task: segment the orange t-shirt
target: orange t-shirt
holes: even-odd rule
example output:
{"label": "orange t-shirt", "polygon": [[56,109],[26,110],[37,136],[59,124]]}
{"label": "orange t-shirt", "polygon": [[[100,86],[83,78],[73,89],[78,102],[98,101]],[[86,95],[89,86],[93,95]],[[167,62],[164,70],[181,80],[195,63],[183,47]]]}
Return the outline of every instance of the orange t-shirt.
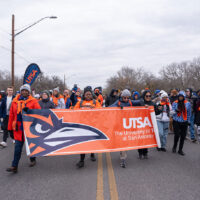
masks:
{"label": "orange t-shirt", "polygon": [[84,100],[83,99],[82,104],[81,106],[81,101],[78,101],[74,107],[74,109],[87,108],[101,108],[101,105],[98,100],[95,100],[95,105],[93,100],[88,101]]}

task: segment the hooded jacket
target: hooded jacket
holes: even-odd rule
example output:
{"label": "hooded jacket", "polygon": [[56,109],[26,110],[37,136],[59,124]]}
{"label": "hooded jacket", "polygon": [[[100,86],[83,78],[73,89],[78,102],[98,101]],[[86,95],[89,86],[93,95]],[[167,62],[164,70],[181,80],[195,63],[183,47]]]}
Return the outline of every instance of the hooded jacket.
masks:
{"label": "hooded jacket", "polygon": [[[8,129],[9,131],[13,131],[14,135],[14,139],[20,141],[24,141],[24,137],[22,119],[22,109],[23,109],[22,105],[26,107],[26,108],[33,109],[39,109],[41,108],[37,100],[31,96],[27,96],[29,97],[27,99],[23,99],[21,95],[19,94],[14,98],[12,103],[11,106],[9,116]],[[20,106],[21,108],[21,109],[19,108]]]}
{"label": "hooded jacket", "polygon": [[111,105],[119,99],[120,98],[116,95],[117,96],[112,95],[114,94],[114,92],[118,91],[116,89],[112,89],[109,96],[107,98],[105,102],[105,106],[107,107]]}

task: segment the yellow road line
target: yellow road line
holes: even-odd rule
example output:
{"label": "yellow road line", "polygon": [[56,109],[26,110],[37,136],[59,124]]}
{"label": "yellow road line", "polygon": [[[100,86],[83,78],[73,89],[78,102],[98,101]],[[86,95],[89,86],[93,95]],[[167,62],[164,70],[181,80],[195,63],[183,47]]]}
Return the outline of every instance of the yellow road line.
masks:
{"label": "yellow road line", "polygon": [[112,165],[112,163],[110,153],[106,153],[107,167],[109,180],[110,194],[110,199],[113,200],[118,200],[118,193],[116,183],[114,172]]}
{"label": "yellow road line", "polygon": [[104,196],[103,185],[103,165],[102,158],[102,154],[100,154],[102,153],[98,154],[98,162],[97,177],[97,187],[96,200],[104,200]]}

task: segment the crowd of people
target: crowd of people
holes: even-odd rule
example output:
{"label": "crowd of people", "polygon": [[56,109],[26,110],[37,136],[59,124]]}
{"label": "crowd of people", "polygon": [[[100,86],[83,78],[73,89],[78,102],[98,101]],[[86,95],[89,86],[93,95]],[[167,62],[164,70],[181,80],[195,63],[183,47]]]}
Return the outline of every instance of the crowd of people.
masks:
{"label": "crowd of people", "polygon": [[[190,88],[184,90],[172,89],[171,91],[157,90],[153,92],[147,88],[141,91],[141,92],[125,88],[121,91],[117,89],[112,89],[109,95],[103,94],[101,86],[93,89],[90,85],[86,87],[82,90],[75,84],[71,91],[67,89],[62,93],[60,91],[58,87],[51,90],[46,90],[36,94],[32,91],[30,85],[25,84],[21,86],[19,91],[14,94],[13,87],[8,87],[6,91],[7,92],[1,91],[0,96],[0,116],[1,128],[3,132],[3,140],[0,144],[2,148],[7,148],[7,140],[9,135],[15,145],[14,152],[14,157],[11,166],[6,171],[16,173],[18,170],[18,166],[20,159],[24,142],[24,136],[22,120],[22,110],[26,111],[28,109],[77,109],[86,108],[117,107],[148,106],[152,106],[154,107],[159,133],[161,144],[161,148],[157,148],[158,151],[166,152],[167,140],[168,133],[174,133],[174,139],[173,148],[171,149],[172,153],[177,153],[182,156],[186,155],[183,151],[184,143],[187,134],[189,131],[189,136],[192,142],[200,141],[200,90],[195,92]],[[148,159],[148,149],[138,149],[138,159]],[[120,154],[120,166],[124,168],[126,167],[126,163],[127,153],[123,150]],[[85,158],[85,154],[81,154],[80,159],[76,166],[80,168],[84,167]],[[36,157],[30,157],[30,168],[36,165]],[[91,161],[96,161],[95,154],[91,153],[90,157]]]}

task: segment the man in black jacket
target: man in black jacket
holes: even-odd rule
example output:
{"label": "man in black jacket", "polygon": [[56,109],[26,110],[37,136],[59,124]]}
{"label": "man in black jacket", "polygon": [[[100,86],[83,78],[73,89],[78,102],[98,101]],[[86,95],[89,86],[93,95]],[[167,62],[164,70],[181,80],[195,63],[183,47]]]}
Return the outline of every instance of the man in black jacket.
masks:
{"label": "man in black jacket", "polygon": [[[0,146],[4,147],[8,147],[7,146],[8,130],[7,129],[9,117],[9,113],[11,104],[14,97],[13,94],[13,87],[8,87],[7,90],[7,94],[2,100],[2,102],[0,108],[0,118],[2,122],[1,129],[2,127],[3,133],[3,140],[0,144]],[[11,132],[10,136],[13,138],[13,136]]]}
{"label": "man in black jacket", "polygon": [[118,94],[118,90],[114,89],[112,89],[109,96],[107,98],[105,102],[105,106],[107,107],[111,105],[117,101],[119,99]]}

